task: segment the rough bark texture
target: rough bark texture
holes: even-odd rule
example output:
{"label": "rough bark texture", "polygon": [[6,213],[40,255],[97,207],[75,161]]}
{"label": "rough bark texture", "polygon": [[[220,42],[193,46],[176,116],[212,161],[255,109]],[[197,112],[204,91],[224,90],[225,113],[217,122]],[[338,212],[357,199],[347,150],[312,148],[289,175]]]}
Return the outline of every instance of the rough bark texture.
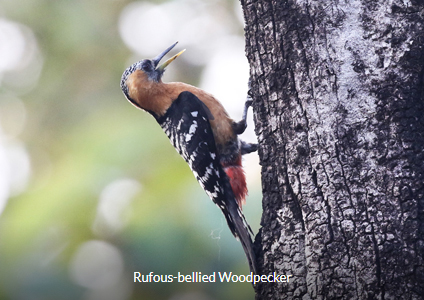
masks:
{"label": "rough bark texture", "polygon": [[280,273],[294,275],[290,283],[263,283],[256,287],[257,299],[424,299],[424,91],[423,87],[424,65],[424,14],[423,1],[395,0],[312,1],[278,0],[241,0],[246,20],[246,50],[251,69],[251,80],[256,128],[260,147],[259,152],[262,168],[263,192],[263,208],[262,227],[256,239],[262,274]]}

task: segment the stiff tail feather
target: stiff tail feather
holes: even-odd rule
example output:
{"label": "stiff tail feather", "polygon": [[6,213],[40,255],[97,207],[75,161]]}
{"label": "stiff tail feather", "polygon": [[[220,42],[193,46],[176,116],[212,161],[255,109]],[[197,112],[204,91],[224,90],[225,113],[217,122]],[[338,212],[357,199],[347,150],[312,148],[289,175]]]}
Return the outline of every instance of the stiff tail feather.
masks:
{"label": "stiff tail feather", "polygon": [[[226,214],[224,213],[229,227],[232,233],[241,243],[249,263],[250,271],[254,273],[254,274],[258,274],[258,270],[256,261],[256,257],[253,246],[253,242],[251,236],[253,233],[236,201],[227,201],[228,208],[228,213]],[[226,186],[225,193],[227,199],[234,199],[235,197],[230,185],[228,181],[228,186]]]}

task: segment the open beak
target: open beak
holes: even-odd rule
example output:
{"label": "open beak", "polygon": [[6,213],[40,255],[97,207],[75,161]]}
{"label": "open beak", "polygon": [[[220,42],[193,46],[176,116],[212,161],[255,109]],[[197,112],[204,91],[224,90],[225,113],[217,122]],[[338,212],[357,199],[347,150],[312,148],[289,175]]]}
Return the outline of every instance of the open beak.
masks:
{"label": "open beak", "polygon": [[[178,42],[176,42],[161,53],[155,58],[151,61],[153,61],[155,65],[155,68],[159,63],[162,58],[169,52],[173,49]],[[186,50],[184,49],[177,54],[170,58],[158,67],[155,69],[157,69],[162,72],[163,72],[166,67],[179,56]]]}
{"label": "open beak", "polygon": [[161,71],[162,71],[173,61],[185,51],[187,49],[185,49],[181,51],[172,57],[167,60],[156,69],[159,69]]}

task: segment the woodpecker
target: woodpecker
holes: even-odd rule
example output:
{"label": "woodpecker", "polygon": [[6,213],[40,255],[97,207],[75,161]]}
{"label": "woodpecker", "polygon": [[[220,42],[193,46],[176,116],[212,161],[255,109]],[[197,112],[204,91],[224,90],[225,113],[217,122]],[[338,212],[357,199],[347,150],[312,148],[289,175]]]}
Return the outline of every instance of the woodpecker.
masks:
{"label": "woodpecker", "polygon": [[121,89],[128,100],[135,106],[150,113],[160,125],[178,152],[186,161],[200,184],[210,198],[221,210],[233,235],[240,240],[247,257],[251,271],[257,274],[256,260],[251,237],[253,233],[242,212],[242,206],[245,202],[247,191],[246,181],[241,162],[241,156],[257,150],[257,144],[246,143],[238,139],[238,135],[242,134],[247,127],[246,120],[247,112],[253,101],[249,95],[244,108],[242,120],[238,122],[231,119],[221,103],[210,94],[196,87],[180,82],[163,83],[161,79],[167,66],[186,50],[183,50],[159,65],[163,57],[175,47],[176,42],[153,59],[144,59],[135,63],[125,70],[121,79]]}

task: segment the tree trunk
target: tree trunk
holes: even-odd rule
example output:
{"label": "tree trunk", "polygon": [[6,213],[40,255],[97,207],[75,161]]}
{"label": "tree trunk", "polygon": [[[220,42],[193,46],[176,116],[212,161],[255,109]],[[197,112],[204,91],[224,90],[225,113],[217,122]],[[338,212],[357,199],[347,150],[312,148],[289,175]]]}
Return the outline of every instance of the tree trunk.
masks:
{"label": "tree trunk", "polygon": [[288,283],[261,283],[256,286],[257,299],[424,299],[424,108],[423,80],[424,60],[424,15],[423,0],[401,0],[305,1],[299,0],[241,0],[245,17],[246,50],[251,69],[251,88],[262,172],[263,194],[262,228],[256,238],[257,254],[262,274],[293,274]]}

